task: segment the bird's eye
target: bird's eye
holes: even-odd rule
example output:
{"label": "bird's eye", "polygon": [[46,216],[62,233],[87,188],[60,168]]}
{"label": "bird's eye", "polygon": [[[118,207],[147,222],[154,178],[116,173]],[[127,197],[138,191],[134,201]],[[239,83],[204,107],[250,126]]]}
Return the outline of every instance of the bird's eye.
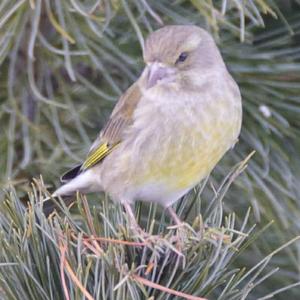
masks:
{"label": "bird's eye", "polygon": [[185,52],[182,52],[179,56],[176,62],[176,63],[180,62],[184,62],[188,56],[189,55]]}

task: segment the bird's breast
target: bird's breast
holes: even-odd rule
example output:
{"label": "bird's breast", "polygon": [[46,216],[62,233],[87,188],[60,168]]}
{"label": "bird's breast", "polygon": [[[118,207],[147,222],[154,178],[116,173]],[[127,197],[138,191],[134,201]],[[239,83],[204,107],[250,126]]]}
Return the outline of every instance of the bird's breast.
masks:
{"label": "bird's breast", "polygon": [[240,99],[234,99],[232,94],[226,90],[221,93],[203,94],[200,100],[196,95],[190,98],[183,95],[173,95],[172,100],[168,99],[148,107],[151,112],[145,107],[143,112],[139,112],[144,116],[140,118],[140,122],[145,124],[140,124],[140,129],[144,128],[143,137],[137,145],[136,155],[142,160],[139,166],[142,175],[138,179],[141,183],[146,182],[159,182],[163,181],[168,185],[178,189],[185,189],[194,185],[209,174],[209,173],[225,153],[236,141],[240,130],[241,114]]}

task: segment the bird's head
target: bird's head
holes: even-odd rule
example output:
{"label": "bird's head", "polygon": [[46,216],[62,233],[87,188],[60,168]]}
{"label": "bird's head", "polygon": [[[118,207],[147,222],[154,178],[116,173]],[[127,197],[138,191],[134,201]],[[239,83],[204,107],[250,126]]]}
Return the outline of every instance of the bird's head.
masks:
{"label": "bird's head", "polygon": [[213,39],[209,33],[199,27],[190,25],[174,25],[164,27],[150,34],[145,43],[145,47],[143,55],[146,66],[143,74],[145,79],[145,87],[148,89],[158,86],[169,87],[173,86],[179,88],[181,87],[196,86],[198,78],[208,73],[209,71],[224,67],[224,63],[217,47]]}

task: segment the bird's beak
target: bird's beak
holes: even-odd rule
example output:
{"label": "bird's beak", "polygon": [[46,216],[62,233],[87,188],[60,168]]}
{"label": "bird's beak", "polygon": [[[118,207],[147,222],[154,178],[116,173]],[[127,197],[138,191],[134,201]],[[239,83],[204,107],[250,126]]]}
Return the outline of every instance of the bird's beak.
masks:
{"label": "bird's beak", "polygon": [[174,80],[175,76],[175,69],[171,67],[169,67],[161,63],[157,62],[152,62],[154,63],[149,63],[147,67],[146,66],[147,74],[147,80],[146,78],[147,85],[147,89],[154,87],[158,82],[170,82]]}

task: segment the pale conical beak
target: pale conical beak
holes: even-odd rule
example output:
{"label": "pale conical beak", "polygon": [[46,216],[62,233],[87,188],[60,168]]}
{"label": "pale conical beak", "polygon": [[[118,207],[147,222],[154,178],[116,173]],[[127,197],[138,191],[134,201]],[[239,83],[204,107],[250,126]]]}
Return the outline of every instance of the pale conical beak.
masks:
{"label": "pale conical beak", "polygon": [[174,68],[166,66],[160,63],[156,62],[150,64],[146,67],[147,71],[147,89],[154,87],[158,82],[170,82],[174,80],[175,71]]}

